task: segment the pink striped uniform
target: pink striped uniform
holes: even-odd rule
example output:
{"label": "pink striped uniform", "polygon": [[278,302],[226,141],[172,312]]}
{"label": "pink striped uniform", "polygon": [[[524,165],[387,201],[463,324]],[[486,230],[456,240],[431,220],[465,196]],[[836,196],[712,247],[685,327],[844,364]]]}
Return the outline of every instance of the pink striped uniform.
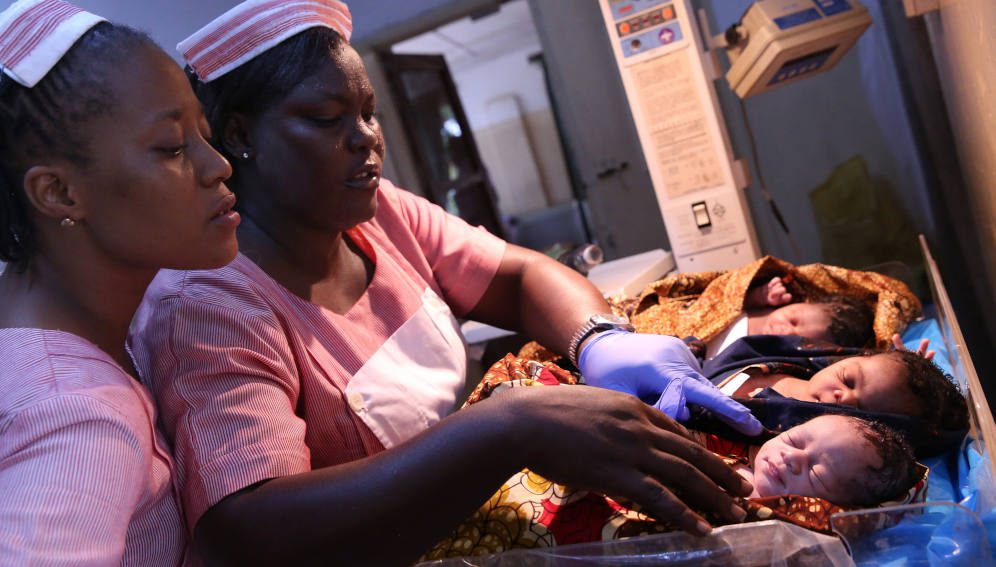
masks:
{"label": "pink striped uniform", "polygon": [[182,564],[186,539],[171,476],[172,463],[160,434],[156,431],[153,403],[147,391],[102,350],[78,336],[58,331],[0,328],[0,477],[0,565],[103,565],[170,566]]}
{"label": "pink striped uniform", "polygon": [[168,438],[172,438],[188,527],[192,531],[203,512],[226,496],[259,481],[356,460],[383,450],[424,430],[450,412],[464,383],[466,349],[451,311],[462,315],[475,306],[495,275],[505,249],[505,242],[384,180],[378,191],[378,209],[375,217],[346,233],[376,263],[372,281],[359,301],[346,314],[339,315],[293,295],[242,254],[226,268],[209,271],[161,271],[135,317],[130,342],[140,374],[154,393]]}

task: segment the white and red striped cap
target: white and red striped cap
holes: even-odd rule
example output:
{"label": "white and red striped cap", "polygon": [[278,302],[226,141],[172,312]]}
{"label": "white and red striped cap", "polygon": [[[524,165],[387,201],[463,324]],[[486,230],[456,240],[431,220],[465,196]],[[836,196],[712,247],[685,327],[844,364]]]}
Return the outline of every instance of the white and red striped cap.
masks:
{"label": "white and red striped cap", "polygon": [[0,14],[0,67],[5,74],[25,87],[34,87],[61,59],[83,34],[99,22],[106,21],[102,17],[92,14],[62,0],[18,0]]}
{"label": "white and red striped cap", "polygon": [[335,31],[348,43],[352,30],[351,15],[346,4],[338,0],[247,0],[228,11],[177,45],[177,49],[203,82],[209,82],[237,68],[285,40],[307,29],[317,27],[328,27]]}

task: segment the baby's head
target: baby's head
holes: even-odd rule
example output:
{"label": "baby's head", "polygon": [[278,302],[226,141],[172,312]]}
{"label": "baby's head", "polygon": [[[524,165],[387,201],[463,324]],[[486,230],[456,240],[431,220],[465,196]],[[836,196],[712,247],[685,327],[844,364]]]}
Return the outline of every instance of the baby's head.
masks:
{"label": "baby's head", "polygon": [[845,358],[819,371],[808,380],[798,383],[798,391],[786,395],[808,401],[842,404],[873,412],[890,413],[922,418],[933,429],[947,431],[968,429],[967,403],[949,377],[934,363],[913,352],[905,351],[894,351],[885,353]]}
{"label": "baby's head", "polygon": [[790,429],[761,445],[753,464],[753,484],[758,497],[791,494],[819,497],[842,506],[873,506],[899,497],[916,483],[917,468],[911,448],[898,433],[879,423],[842,415],[823,415]]}
{"label": "baby's head", "polygon": [[869,343],[872,337],[872,312],[865,302],[850,297],[836,296],[827,296],[813,302],[789,304],[770,311],[764,323],[760,334],[789,335],[797,335],[812,339],[829,341],[841,346],[862,347]]}

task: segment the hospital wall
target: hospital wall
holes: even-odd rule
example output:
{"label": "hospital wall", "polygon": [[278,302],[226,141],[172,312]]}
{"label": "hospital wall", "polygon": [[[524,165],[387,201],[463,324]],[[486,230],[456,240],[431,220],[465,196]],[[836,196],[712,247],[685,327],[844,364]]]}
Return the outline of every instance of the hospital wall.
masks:
{"label": "hospital wall", "polygon": [[949,196],[957,201],[951,205],[952,214],[961,220],[962,228],[969,233],[960,235],[965,246],[973,252],[973,263],[985,270],[984,275],[971,270],[960,276],[971,278],[988,294],[989,304],[983,305],[991,325],[996,325],[996,310],[992,307],[996,299],[996,217],[996,102],[996,17],[996,4],[990,0],[965,0],[958,2],[942,2],[939,11],[924,16],[941,81],[941,85],[964,179],[964,193]]}

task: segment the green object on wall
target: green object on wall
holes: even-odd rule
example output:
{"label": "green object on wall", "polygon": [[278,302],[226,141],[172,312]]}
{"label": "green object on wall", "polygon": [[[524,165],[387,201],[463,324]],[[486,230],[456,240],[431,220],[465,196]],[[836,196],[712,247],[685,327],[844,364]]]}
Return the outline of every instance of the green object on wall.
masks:
{"label": "green object on wall", "polygon": [[878,265],[898,261],[906,265],[913,274],[912,281],[905,281],[915,293],[919,292],[921,275],[923,270],[914,227],[899,203],[898,198],[886,180],[874,178],[869,174],[866,163],[861,156],[854,156],[836,167],[827,181],[809,192],[821,239],[822,262],[855,269],[873,269]]}

